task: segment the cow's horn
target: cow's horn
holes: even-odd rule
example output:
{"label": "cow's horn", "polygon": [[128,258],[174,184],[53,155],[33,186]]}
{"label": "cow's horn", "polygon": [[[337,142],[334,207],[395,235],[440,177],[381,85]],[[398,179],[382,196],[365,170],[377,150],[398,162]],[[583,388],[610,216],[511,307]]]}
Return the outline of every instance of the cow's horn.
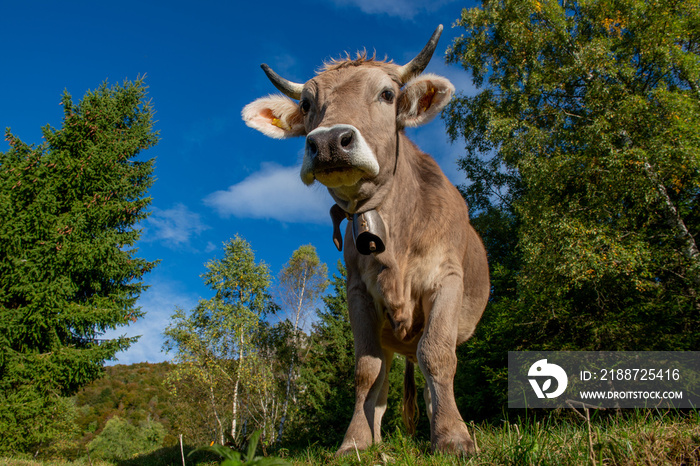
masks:
{"label": "cow's horn", "polygon": [[434,32],[432,36],[421,52],[411,61],[399,69],[400,80],[404,83],[423,72],[427,66],[436,48],[443,29],[443,25],[439,25]]}
{"label": "cow's horn", "polygon": [[303,84],[295,83],[287,80],[276,73],[266,64],[262,64],[261,67],[273,85],[285,95],[293,99],[299,100],[303,89]]}

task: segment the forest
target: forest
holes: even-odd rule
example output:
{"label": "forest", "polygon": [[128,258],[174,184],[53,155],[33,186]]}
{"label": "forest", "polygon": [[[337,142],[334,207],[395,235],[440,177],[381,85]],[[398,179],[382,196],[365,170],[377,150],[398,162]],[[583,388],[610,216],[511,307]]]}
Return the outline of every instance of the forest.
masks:
{"label": "forest", "polygon": [[[515,411],[507,409],[507,352],[528,350],[613,351],[700,351],[700,250],[695,239],[700,225],[700,9],[698,1],[594,0],[500,0],[463,10],[456,23],[462,34],[446,50],[446,61],[469,72],[479,91],[474,95],[457,94],[441,115],[451,140],[465,148],[459,164],[466,180],[459,187],[488,252],[492,286],[490,302],[473,338],[457,349],[458,367],[454,385],[458,406],[470,429],[480,434],[483,456],[472,464],[700,464],[700,421],[696,412]],[[147,463],[148,454],[163,453],[162,464],[180,464],[181,449],[223,444],[241,452],[256,431],[261,455],[292,456],[300,464],[330,462],[350,418],[354,393],[354,359],[342,263],[329,272],[311,245],[300,245],[277,278],[259,261],[247,240],[237,235],[225,244],[222,257],[207,263],[203,281],[212,293],[191,309],[175,309],[164,333],[172,363],[104,367],[105,362],[134,343],[130,338],[102,339],[103,333],[143,318],[138,303],[145,275],[158,265],[138,257],[139,222],[148,217],[154,162],[142,155],[159,141],[143,78],[90,91],[76,104],[67,92],[62,99],[63,127],[43,127],[44,143],[32,146],[6,131],[9,148],[0,159],[0,457]],[[415,457],[429,457],[429,427],[423,416],[415,439],[408,439],[400,419],[403,360],[397,357],[391,371],[392,386],[383,426],[391,446],[356,456],[361,464],[414,464]],[[302,459],[315,448],[329,449],[314,460]]]}

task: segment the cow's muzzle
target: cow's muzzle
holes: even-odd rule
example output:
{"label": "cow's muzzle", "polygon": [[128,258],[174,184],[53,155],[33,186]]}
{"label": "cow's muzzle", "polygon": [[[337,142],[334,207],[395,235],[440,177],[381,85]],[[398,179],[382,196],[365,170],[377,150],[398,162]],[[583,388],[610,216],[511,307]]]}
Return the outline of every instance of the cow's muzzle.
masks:
{"label": "cow's muzzle", "polygon": [[351,125],[340,124],[328,127],[319,127],[307,134],[305,153],[301,171],[301,177],[304,183],[308,185],[317,180],[328,187],[349,186],[356,184],[360,179],[367,176],[374,177],[379,173],[379,166],[375,155],[358,129]]}

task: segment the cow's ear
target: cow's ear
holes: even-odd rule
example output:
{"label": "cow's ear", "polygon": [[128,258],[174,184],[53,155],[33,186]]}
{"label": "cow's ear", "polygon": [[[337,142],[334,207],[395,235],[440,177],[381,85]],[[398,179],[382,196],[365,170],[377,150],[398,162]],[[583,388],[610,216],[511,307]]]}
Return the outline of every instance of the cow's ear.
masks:
{"label": "cow's ear", "polygon": [[455,89],[451,82],[447,79],[433,74],[422,74],[410,80],[405,86],[399,98],[398,105],[397,121],[400,126],[405,127],[412,127],[419,126],[426,123],[435,117],[447,104],[451,98]]}
{"label": "cow's ear", "polygon": [[258,99],[244,107],[242,114],[243,119],[247,125],[262,132],[266,135],[278,139],[300,136],[306,135],[303,116],[301,113],[296,102],[282,95],[274,95]]}

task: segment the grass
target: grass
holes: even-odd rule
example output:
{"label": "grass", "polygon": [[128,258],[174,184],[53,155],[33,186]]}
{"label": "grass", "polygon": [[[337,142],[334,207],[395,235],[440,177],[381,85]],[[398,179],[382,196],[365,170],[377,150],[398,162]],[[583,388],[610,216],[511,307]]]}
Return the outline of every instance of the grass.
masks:
{"label": "grass", "polygon": [[342,458],[334,458],[333,451],[320,448],[312,448],[290,458],[295,466],[320,464],[332,466],[358,465],[406,465],[429,466],[456,465],[643,465],[700,465],[700,416],[696,413],[681,415],[674,413],[656,413],[640,411],[617,417],[612,416],[590,419],[574,417],[572,412],[571,418],[565,421],[548,419],[517,424],[505,422],[499,425],[484,424],[468,425],[470,432],[480,451],[477,455],[467,458],[457,458],[449,455],[431,454],[429,442],[414,441],[398,432],[364,452]]}
{"label": "grass", "polygon": [[[584,412],[579,418],[572,413],[565,419],[561,416],[552,416],[538,421],[532,420],[516,423],[505,421],[497,425],[484,423],[467,425],[480,451],[477,455],[465,458],[430,453],[429,441],[415,440],[397,432],[387,437],[383,443],[373,446],[367,450],[340,458],[334,458],[334,449],[313,446],[285,458],[295,466],[310,465],[348,466],[363,465],[409,465],[414,466],[475,465],[589,465],[597,466],[622,465],[700,465],[700,415],[694,411],[688,414],[646,411],[625,412],[621,415],[596,414],[587,419]],[[20,459],[0,458],[0,465],[17,466],[90,466],[86,458],[75,462],[58,461],[42,462]],[[164,463],[152,455],[115,464],[117,466],[138,464],[159,466]],[[114,466],[110,463],[92,460],[92,466]],[[211,461],[197,464],[215,465]],[[182,463],[171,461],[176,466]]]}

